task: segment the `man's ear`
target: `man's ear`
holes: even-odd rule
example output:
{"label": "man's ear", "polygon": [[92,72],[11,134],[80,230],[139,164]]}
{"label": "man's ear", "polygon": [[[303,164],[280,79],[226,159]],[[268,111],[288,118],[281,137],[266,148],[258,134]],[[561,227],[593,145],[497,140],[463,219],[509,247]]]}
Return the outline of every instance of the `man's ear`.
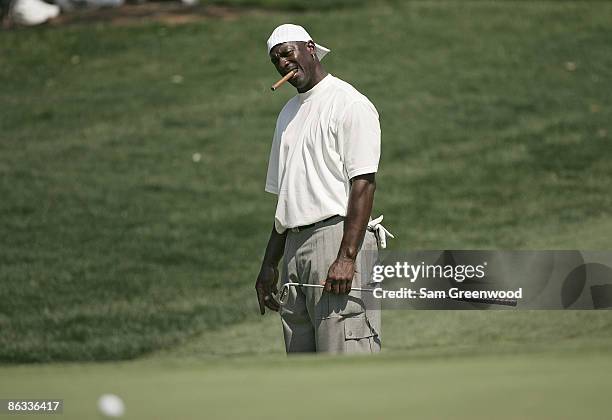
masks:
{"label": "man's ear", "polygon": [[306,46],[308,50],[308,52],[312,55],[316,55],[316,50],[315,43],[311,40],[309,41],[307,41]]}

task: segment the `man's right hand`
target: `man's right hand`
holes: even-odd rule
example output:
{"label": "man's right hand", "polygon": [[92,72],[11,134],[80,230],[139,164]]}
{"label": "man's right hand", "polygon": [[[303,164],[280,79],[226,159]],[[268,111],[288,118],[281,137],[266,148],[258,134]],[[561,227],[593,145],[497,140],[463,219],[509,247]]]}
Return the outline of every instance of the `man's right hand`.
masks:
{"label": "man's right hand", "polygon": [[278,269],[276,267],[266,266],[262,266],[258,275],[255,286],[256,290],[261,314],[265,314],[265,307],[267,307],[271,310],[278,312],[280,306],[274,295],[278,292],[277,284],[279,275]]}

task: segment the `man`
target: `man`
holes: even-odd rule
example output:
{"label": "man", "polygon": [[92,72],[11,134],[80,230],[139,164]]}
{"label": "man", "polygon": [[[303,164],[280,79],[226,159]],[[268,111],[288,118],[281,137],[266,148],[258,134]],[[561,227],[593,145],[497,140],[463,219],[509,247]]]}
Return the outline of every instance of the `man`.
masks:
{"label": "man", "polygon": [[[364,303],[365,296],[350,291],[352,287],[367,287],[370,271],[376,257],[377,245],[376,236],[368,227],[373,204],[375,180],[380,154],[380,130],[377,111],[368,99],[347,83],[327,73],[320,61],[330,50],[315,43],[305,29],[298,25],[284,24],[274,30],[267,43],[270,58],[279,73],[283,76],[295,70],[295,74],[289,81],[299,92],[285,105],[278,117],[269,162],[265,191],[278,195],[275,219],[256,284],[261,314],[265,314],[265,308],[280,312],[287,352],[371,353],[380,351],[380,310]],[[276,299],[279,260],[284,256],[282,283],[324,284],[324,289],[292,287],[286,304],[281,307]]]}

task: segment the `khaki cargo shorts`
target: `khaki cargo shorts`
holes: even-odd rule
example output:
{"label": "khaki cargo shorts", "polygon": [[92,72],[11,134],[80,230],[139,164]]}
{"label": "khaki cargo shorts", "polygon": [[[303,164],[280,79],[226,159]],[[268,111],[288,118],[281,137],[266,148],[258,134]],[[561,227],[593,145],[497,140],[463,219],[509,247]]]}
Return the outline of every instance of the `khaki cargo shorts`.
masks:
{"label": "khaki cargo shorts", "polygon": [[[381,347],[381,326],[380,305],[374,304],[370,292],[351,291],[350,295],[338,295],[315,288],[290,287],[287,302],[280,311],[287,353],[305,352],[352,353],[372,353],[379,352]],[[311,228],[298,232],[289,231],[287,235],[283,265],[282,283],[291,282],[313,284],[322,284],[326,278],[329,268],[337,256],[343,234],[343,218],[339,216],[316,224]],[[377,245],[375,234],[368,230],[365,234],[364,240],[356,262],[356,272],[352,287],[371,287],[371,271],[376,259]]]}

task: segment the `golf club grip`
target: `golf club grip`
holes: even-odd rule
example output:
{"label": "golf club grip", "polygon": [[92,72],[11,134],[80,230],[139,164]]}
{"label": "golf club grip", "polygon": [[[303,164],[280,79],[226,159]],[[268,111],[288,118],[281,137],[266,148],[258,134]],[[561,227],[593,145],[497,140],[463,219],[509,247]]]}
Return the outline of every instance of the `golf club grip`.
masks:
{"label": "golf club grip", "polygon": [[477,303],[497,305],[510,306],[514,307],[517,306],[518,301],[514,299],[489,298],[488,298],[449,298],[452,300],[471,303]]}

